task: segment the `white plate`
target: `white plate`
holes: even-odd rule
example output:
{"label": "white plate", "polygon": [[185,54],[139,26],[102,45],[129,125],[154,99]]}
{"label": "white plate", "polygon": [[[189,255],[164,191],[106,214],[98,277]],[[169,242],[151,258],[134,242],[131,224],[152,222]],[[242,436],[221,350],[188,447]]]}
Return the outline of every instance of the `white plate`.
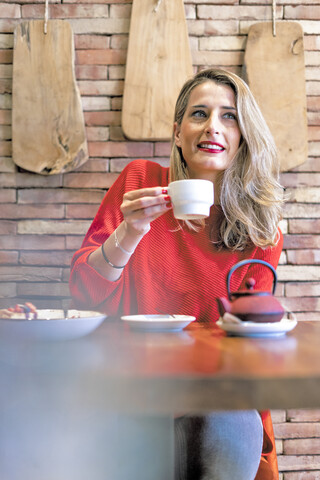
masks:
{"label": "white plate", "polygon": [[147,331],[180,331],[196,319],[194,316],[180,315],[173,315],[159,314],[157,315],[134,315],[122,316],[121,319],[126,322],[131,328],[136,329]]}
{"label": "white plate", "polygon": [[291,331],[297,324],[297,320],[287,319],[283,319],[279,322],[268,323],[240,322],[242,324],[225,322],[220,318],[217,324],[223,330],[230,334],[239,336],[260,337],[272,337],[283,336],[287,332]]}
{"label": "white plate", "polygon": [[31,314],[31,319],[27,320],[24,318],[0,318],[0,339],[25,340],[41,340],[52,341],[73,339],[82,337],[88,334],[97,328],[107,316],[98,312],[87,311],[68,310],[66,318],[63,311],[64,310],[46,309],[44,310],[37,310],[38,315],[38,319],[33,319]]}

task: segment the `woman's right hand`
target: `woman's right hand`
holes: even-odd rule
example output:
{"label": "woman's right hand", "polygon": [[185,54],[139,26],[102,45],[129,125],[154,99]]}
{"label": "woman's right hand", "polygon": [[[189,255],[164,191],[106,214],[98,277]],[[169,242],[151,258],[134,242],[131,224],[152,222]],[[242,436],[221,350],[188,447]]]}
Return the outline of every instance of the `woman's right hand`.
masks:
{"label": "woman's right hand", "polygon": [[124,194],[123,201],[120,208],[121,212],[122,212],[127,232],[137,235],[142,235],[149,231],[151,222],[172,208],[169,195],[168,196],[166,187],[149,187],[131,191]]}

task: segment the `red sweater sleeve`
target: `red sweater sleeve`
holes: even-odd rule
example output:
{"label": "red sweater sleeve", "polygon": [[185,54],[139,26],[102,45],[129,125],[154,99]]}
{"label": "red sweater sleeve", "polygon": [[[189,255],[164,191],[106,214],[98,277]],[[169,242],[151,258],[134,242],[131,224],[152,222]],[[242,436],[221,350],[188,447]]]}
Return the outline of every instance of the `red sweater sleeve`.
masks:
{"label": "red sweater sleeve", "polygon": [[87,263],[88,256],[102,244],[112,233],[122,221],[123,217],[120,208],[124,193],[147,186],[158,186],[161,178],[163,185],[167,184],[167,169],[153,162],[142,160],[135,160],[126,166],[117,179],[106,194],[79,250],[74,254],[71,264],[71,272],[69,282],[71,294],[76,307],[87,309],[96,309],[106,311],[110,315],[118,314],[120,303],[134,304],[134,295],[130,293],[130,289],[123,287],[129,284],[127,265],[118,281],[108,281]]}

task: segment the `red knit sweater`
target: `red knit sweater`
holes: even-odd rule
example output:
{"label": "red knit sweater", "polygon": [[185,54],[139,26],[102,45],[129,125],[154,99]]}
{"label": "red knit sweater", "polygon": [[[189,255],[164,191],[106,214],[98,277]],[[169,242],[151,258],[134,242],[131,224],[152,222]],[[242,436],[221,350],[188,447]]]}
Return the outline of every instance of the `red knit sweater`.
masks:
{"label": "red knit sweater", "polygon": [[[126,167],[105,196],[79,251],[73,256],[70,283],[71,292],[74,300],[79,307],[97,309],[111,315],[142,313],[143,314],[164,313],[194,315],[201,322],[218,321],[217,297],[226,296],[226,281],[227,273],[234,264],[241,260],[252,258],[265,260],[276,268],[282,248],[282,235],[277,246],[273,248],[262,249],[254,246],[242,252],[224,249],[219,251],[210,238],[210,230],[215,236],[222,213],[220,206],[213,206],[205,228],[197,233],[185,227],[181,228],[170,210],[151,224],[151,229],[140,242],[118,281],[112,282],[105,279],[87,263],[87,256],[102,244],[121,222],[123,218],[119,208],[125,192],[148,186],[168,186],[168,168],[164,168],[155,163],[142,160],[135,160]],[[263,265],[253,264],[238,268],[232,276],[231,289],[245,288],[245,281],[249,276],[256,279],[256,289],[271,290],[273,279],[271,271]]]}
{"label": "red knit sweater", "polygon": [[[73,257],[70,280],[71,293],[75,303],[79,308],[100,310],[109,315],[133,314],[138,313],[145,314],[164,313],[193,315],[201,322],[216,322],[219,317],[216,298],[227,295],[226,286],[227,273],[233,265],[239,261],[252,258],[265,260],[276,268],[282,248],[282,234],[276,247],[263,249],[254,246],[242,252],[225,249],[219,250],[211,240],[217,238],[216,232],[223,213],[219,206],[213,206],[204,229],[197,232],[180,225],[170,210],[151,224],[151,229],[142,239],[118,280],[114,282],[106,280],[87,263],[88,255],[102,244],[123,220],[120,207],[125,192],[145,187],[168,185],[169,170],[149,161],[137,160],[132,162],[126,167],[106,194],[80,249]],[[245,288],[246,279],[253,276],[256,281],[255,289],[271,291],[273,282],[273,274],[267,267],[257,264],[251,264],[238,269],[232,274],[231,291]],[[273,466],[273,478],[270,469],[263,464],[256,478],[260,480],[274,479],[278,478],[272,426],[269,412],[263,412],[262,417],[266,433],[271,439],[268,449],[274,449],[267,459]]]}

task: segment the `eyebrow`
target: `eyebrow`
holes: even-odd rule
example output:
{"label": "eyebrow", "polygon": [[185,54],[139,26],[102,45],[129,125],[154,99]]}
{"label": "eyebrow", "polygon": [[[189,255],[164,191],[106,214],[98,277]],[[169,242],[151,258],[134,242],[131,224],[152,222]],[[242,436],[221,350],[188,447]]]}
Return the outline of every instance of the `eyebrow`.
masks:
{"label": "eyebrow", "polygon": [[[222,109],[232,110],[236,111],[236,108],[231,106],[221,106]],[[206,105],[192,105],[191,108],[208,108],[208,106]]]}

